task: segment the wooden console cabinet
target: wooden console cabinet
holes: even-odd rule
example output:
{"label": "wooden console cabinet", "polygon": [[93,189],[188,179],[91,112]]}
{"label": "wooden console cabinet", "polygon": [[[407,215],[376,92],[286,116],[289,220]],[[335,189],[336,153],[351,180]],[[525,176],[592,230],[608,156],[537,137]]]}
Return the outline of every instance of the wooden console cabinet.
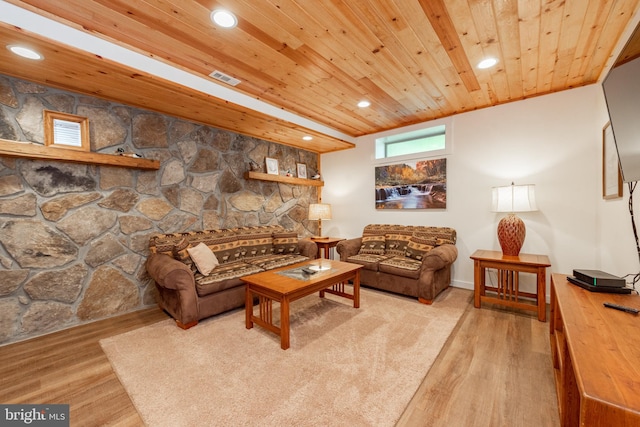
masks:
{"label": "wooden console cabinet", "polygon": [[640,316],[604,307],[603,302],[610,302],[640,309],[640,296],[599,293],[593,293],[567,282],[566,275],[551,274],[551,293],[550,336],[552,357],[555,375],[561,426],[640,426]]}

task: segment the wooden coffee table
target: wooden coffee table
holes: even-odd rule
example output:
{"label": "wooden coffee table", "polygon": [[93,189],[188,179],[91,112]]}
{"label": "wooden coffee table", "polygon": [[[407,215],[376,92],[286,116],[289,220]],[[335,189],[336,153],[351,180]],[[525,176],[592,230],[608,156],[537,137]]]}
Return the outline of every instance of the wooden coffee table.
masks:
{"label": "wooden coffee table", "polygon": [[[364,266],[356,264],[324,259],[317,259],[243,277],[242,279],[246,284],[246,329],[252,329],[254,323],[279,335],[281,340],[281,347],[284,351],[290,347],[290,302],[318,292],[320,297],[324,297],[325,292],[352,299],[354,308],[359,308],[360,290],[360,269]],[[300,268],[315,266],[330,267],[310,275],[297,274]],[[273,301],[280,302],[280,327],[276,326],[273,321]],[[346,294],[344,285],[349,280],[353,281],[353,294]],[[254,315],[253,297],[258,295],[258,315]]]}

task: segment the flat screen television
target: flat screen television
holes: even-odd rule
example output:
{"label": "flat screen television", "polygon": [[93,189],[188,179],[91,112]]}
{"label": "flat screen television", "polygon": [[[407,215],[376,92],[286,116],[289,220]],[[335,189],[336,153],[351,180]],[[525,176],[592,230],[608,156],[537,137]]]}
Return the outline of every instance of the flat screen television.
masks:
{"label": "flat screen television", "polygon": [[633,40],[639,37],[640,33],[637,28],[634,34],[616,63],[603,82],[603,89],[609,114],[610,122],[617,151],[622,175],[624,182],[631,182],[640,181],[640,57],[637,52],[638,42]]}

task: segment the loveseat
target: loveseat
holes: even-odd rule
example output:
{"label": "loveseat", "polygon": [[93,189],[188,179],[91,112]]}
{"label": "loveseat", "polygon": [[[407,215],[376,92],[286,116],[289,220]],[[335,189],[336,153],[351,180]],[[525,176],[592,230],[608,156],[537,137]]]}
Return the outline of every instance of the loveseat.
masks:
{"label": "loveseat", "polygon": [[[309,240],[298,239],[296,232],[287,231],[280,225],[209,230],[157,235],[152,236],[149,243],[150,255],[146,262],[147,272],[154,281],[158,292],[159,306],[173,317],[181,328],[186,329],[195,325],[202,319],[236,308],[245,306],[245,284],[239,279],[244,276],[304,261],[316,257],[318,250],[316,244]],[[199,265],[195,261],[200,261],[193,250],[197,248],[213,253],[210,257],[219,264],[206,275],[202,273],[202,261]]]}
{"label": "loveseat", "polygon": [[451,267],[457,257],[456,238],[456,230],[446,227],[410,226],[382,224],[370,224],[365,227],[361,236],[339,242],[336,247],[342,261],[360,264],[364,266],[361,270],[361,284],[367,286],[404,295],[415,297],[422,303],[431,304],[438,294],[451,284]]}

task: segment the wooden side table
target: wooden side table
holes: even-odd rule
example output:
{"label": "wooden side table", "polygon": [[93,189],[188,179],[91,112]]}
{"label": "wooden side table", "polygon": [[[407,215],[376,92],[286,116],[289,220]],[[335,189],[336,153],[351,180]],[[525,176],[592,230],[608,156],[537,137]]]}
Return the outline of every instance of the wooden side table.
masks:
{"label": "wooden side table", "polygon": [[318,253],[317,258],[322,258],[329,259],[329,250],[337,245],[341,241],[346,239],[342,238],[326,237],[314,238],[312,236],[311,240],[317,245],[318,249]]}
{"label": "wooden side table", "polygon": [[[501,251],[477,250],[469,257],[474,260],[474,307],[480,308],[483,301],[526,310],[537,311],[539,321],[546,321],[546,268],[551,265],[548,256],[544,255],[525,254],[521,253],[517,256],[504,256]],[[522,292],[519,288],[519,272],[537,274],[537,293]],[[498,278],[497,286],[487,286],[485,282],[487,268],[496,269]],[[495,297],[486,295],[486,290],[495,293]],[[536,304],[530,303],[531,298]]]}

